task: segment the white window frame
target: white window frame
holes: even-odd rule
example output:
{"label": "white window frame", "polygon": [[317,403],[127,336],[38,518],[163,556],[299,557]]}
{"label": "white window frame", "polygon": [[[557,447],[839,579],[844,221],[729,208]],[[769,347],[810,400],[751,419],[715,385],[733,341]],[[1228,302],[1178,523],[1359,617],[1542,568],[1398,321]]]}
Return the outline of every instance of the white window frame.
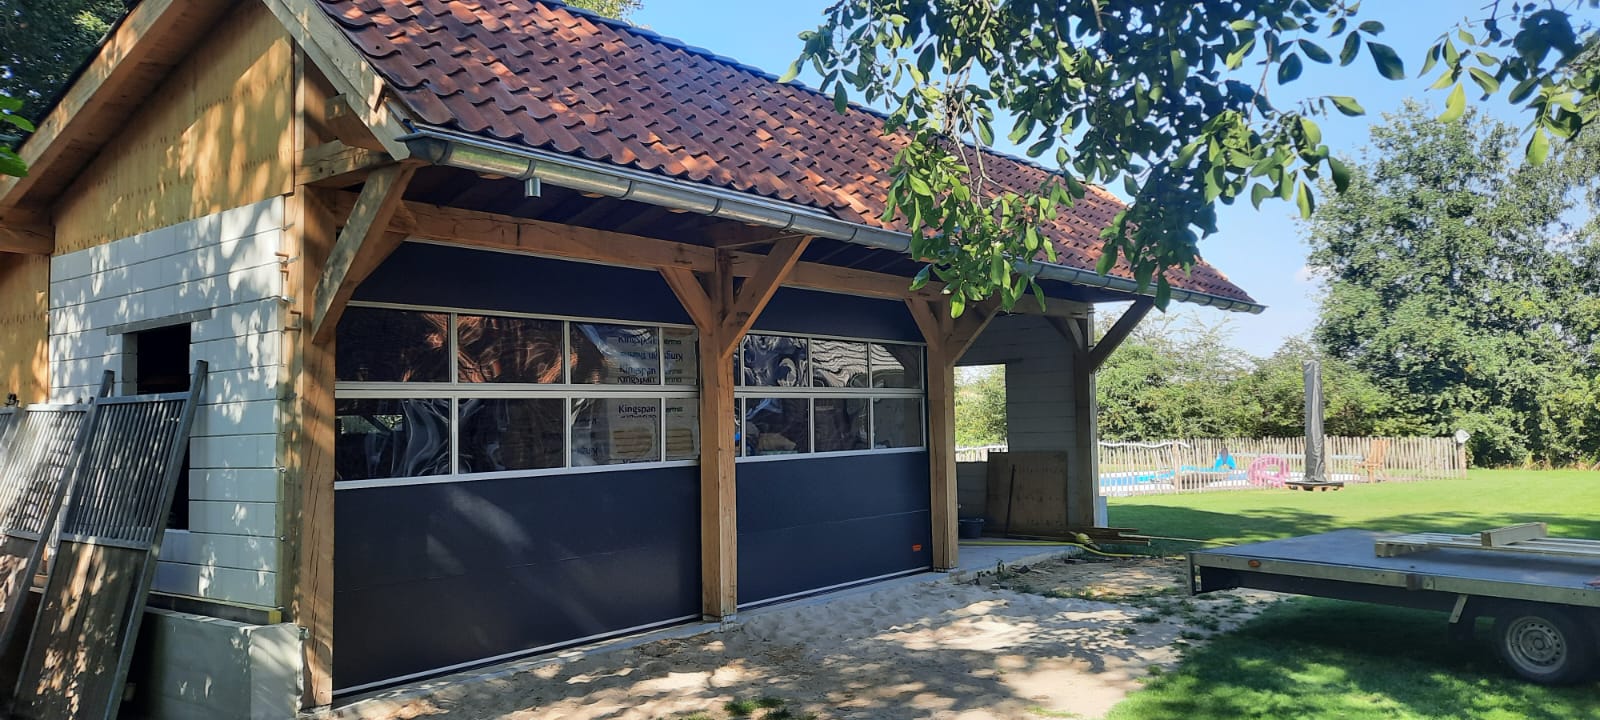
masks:
{"label": "white window frame", "polygon": [[[695,367],[695,385],[667,385],[665,333],[668,329],[696,331],[694,325],[461,307],[363,301],[350,303],[350,307],[448,314],[448,381],[384,382],[336,381],[335,399],[450,399],[450,473],[441,475],[336,481],[335,489],[369,488],[698,466],[698,459],[667,460],[667,401],[700,398],[700,378]],[[735,410],[741,436],[735,447],[737,463],[795,460],[863,455],[926,452],[928,439],[927,414],[927,359],[925,343],[878,338],[757,330],[746,334],[797,338],[806,341],[808,366],[802,376],[805,385],[790,387],[745,386],[743,338],[734,358]],[[585,384],[571,383],[571,367],[563,362],[561,383],[468,383],[459,380],[458,317],[463,315],[501,317],[562,322],[563,357],[570,357],[572,324],[604,324],[655,328],[657,335],[658,382],[653,385]],[[564,406],[562,467],[467,473],[460,472],[460,400],[478,398],[513,399],[562,399]],[[660,461],[584,466],[572,465],[575,399],[653,399],[659,402]],[[748,422],[745,412],[746,399],[764,397],[807,398],[809,451],[802,453],[746,456],[743,435]],[[869,447],[865,449],[815,452],[815,399],[835,397],[867,401]],[[813,388],[809,360],[812,340],[831,340],[868,344],[867,388]],[[921,445],[895,448],[876,448],[876,399],[916,398],[921,410]],[[871,344],[919,347],[921,388],[870,388],[872,373]]]}

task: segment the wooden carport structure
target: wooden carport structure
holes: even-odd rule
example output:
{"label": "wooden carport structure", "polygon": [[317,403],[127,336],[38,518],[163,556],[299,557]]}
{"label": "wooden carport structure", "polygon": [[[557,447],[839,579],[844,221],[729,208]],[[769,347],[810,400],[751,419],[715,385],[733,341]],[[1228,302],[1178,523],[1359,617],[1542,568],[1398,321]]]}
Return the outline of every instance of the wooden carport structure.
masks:
{"label": "wooden carport structure", "polygon": [[[235,605],[257,622],[286,621],[304,628],[304,705],[327,705],[334,699],[336,436],[341,419],[340,327],[367,282],[410,248],[429,245],[651,272],[670,290],[698,336],[698,612],[705,619],[730,619],[740,607],[740,474],[752,449],[739,446],[748,387],[736,386],[742,341],[783,293],[817,292],[891,305],[917,330],[925,355],[925,429],[927,534],[925,567],[944,571],[957,565],[953,369],[1000,313],[985,302],[952,319],[940,285],[908,289],[919,264],[905,254],[905,233],[877,219],[891,142],[876,135],[878,119],[858,107],[836,116],[828,98],[657,35],[547,2],[438,3],[456,18],[435,17],[396,0],[363,3],[331,0],[145,0],[135,7],[21,150],[35,172],[0,184],[0,324],[31,341],[0,357],[0,368],[23,393],[63,392],[82,358],[112,360],[127,347],[73,354],[95,324],[95,299],[72,305],[69,266],[79,254],[115,274],[114,246],[197,222],[202,246],[214,215],[266,203],[277,254],[263,302],[276,359],[261,366],[271,393],[271,466],[280,477],[270,511],[278,518],[273,580],[259,598],[202,597],[197,610]],[[1073,453],[1069,510],[1080,525],[1090,525],[1095,485],[1093,371],[1152,306],[1121,267],[1104,277],[1093,272],[1099,230],[1119,208],[1115,198],[1097,189],[1056,229],[1062,264],[1033,266],[1051,300],[1046,311],[1020,304],[1072,343]],[[1247,312],[1261,307],[1203,262],[1191,274],[1173,273],[1174,299]],[[1094,303],[1130,300],[1134,308],[1096,344],[1089,312]],[[159,321],[199,323],[201,310],[119,318],[106,333]],[[1004,158],[999,172],[1018,184],[1036,181],[1044,170]],[[184,109],[145,106],[177,91],[192,94]],[[896,338],[828,331],[815,338],[862,337],[861,345]],[[517,67],[553,73],[535,82]],[[472,50],[452,55],[452,41]]]}

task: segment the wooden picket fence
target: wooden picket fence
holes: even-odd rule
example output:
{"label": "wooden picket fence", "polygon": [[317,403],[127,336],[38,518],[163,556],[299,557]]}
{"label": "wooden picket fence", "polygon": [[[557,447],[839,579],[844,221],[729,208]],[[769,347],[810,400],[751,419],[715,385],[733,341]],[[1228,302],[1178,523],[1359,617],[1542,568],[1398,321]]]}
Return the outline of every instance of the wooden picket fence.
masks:
{"label": "wooden picket fence", "polygon": [[[1236,490],[1281,487],[1284,481],[1304,477],[1306,438],[1202,438],[1144,443],[1100,443],[1101,493],[1107,495],[1158,494],[1192,491]],[[1325,439],[1326,471],[1330,479],[1352,483],[1393,481],[1402,482],[1465,477],[1465,456],[1452,438],[1401,437],[1329,437]]]}

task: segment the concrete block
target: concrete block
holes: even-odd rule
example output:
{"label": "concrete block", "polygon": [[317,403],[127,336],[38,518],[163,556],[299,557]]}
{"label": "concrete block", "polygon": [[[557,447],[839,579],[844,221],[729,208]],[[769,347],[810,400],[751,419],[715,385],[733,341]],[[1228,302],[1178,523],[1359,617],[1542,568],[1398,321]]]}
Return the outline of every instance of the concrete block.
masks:
{"label": "concrete block", "polygon": [[302,665],[299,628],[289,623],[259,626],[151,608],[146,613],[136,650],[134,669],[129,678],[132,700],[127,714],[152,720],[289,720],[296,716],[301,685]]}

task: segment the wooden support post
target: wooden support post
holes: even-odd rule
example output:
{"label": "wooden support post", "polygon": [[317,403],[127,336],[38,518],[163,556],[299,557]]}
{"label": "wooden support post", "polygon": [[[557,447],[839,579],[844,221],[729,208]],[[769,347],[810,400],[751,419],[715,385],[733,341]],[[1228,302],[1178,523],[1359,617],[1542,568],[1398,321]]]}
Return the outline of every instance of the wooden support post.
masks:
{"label": "wooden support post", "polygon": [[908,299],[907,305],[927,344],[927,398],[933,565],[936,571],[953,571],[959,564],[957,484],[954,401],[955,397],[954,369],[960,358],[998,313],[998,304],[988,301],[971,306],[961,318],[951,318],[947,303]]}
{"label": "wooden support post", "polygon": [[796,264],[810,237],[781,239],[754,275],[734,290],[733,254],[723,251],[716,252],[712,272],[699,275],[686,267],[662,267],[660,271],[699,331],[702,596],[702,616],[707,620],[725,620],[737,612],[737,498],[735,433],[734,358],[740,341]]}
{"label": "wooden support post", "polygon": [[1134,302],[1098,342],[1086,343],[1092,345],[1089,357],[1089,368],[1091,373],[1096,372],[1150,311],[1154,306],[1154,299],[1142,297]]}
{"label": "wooden support post", "polygon": [[387,166],[373,171],[367,179],[358,200],[325,263],[315,290],[315,302],[308,319],[310,332],[317,343],[330,341],[338,320],[354,290],[404,239],[404,234],[388,232],[391,220],[401,204],[403,192],[416,168],[413,164]]}

